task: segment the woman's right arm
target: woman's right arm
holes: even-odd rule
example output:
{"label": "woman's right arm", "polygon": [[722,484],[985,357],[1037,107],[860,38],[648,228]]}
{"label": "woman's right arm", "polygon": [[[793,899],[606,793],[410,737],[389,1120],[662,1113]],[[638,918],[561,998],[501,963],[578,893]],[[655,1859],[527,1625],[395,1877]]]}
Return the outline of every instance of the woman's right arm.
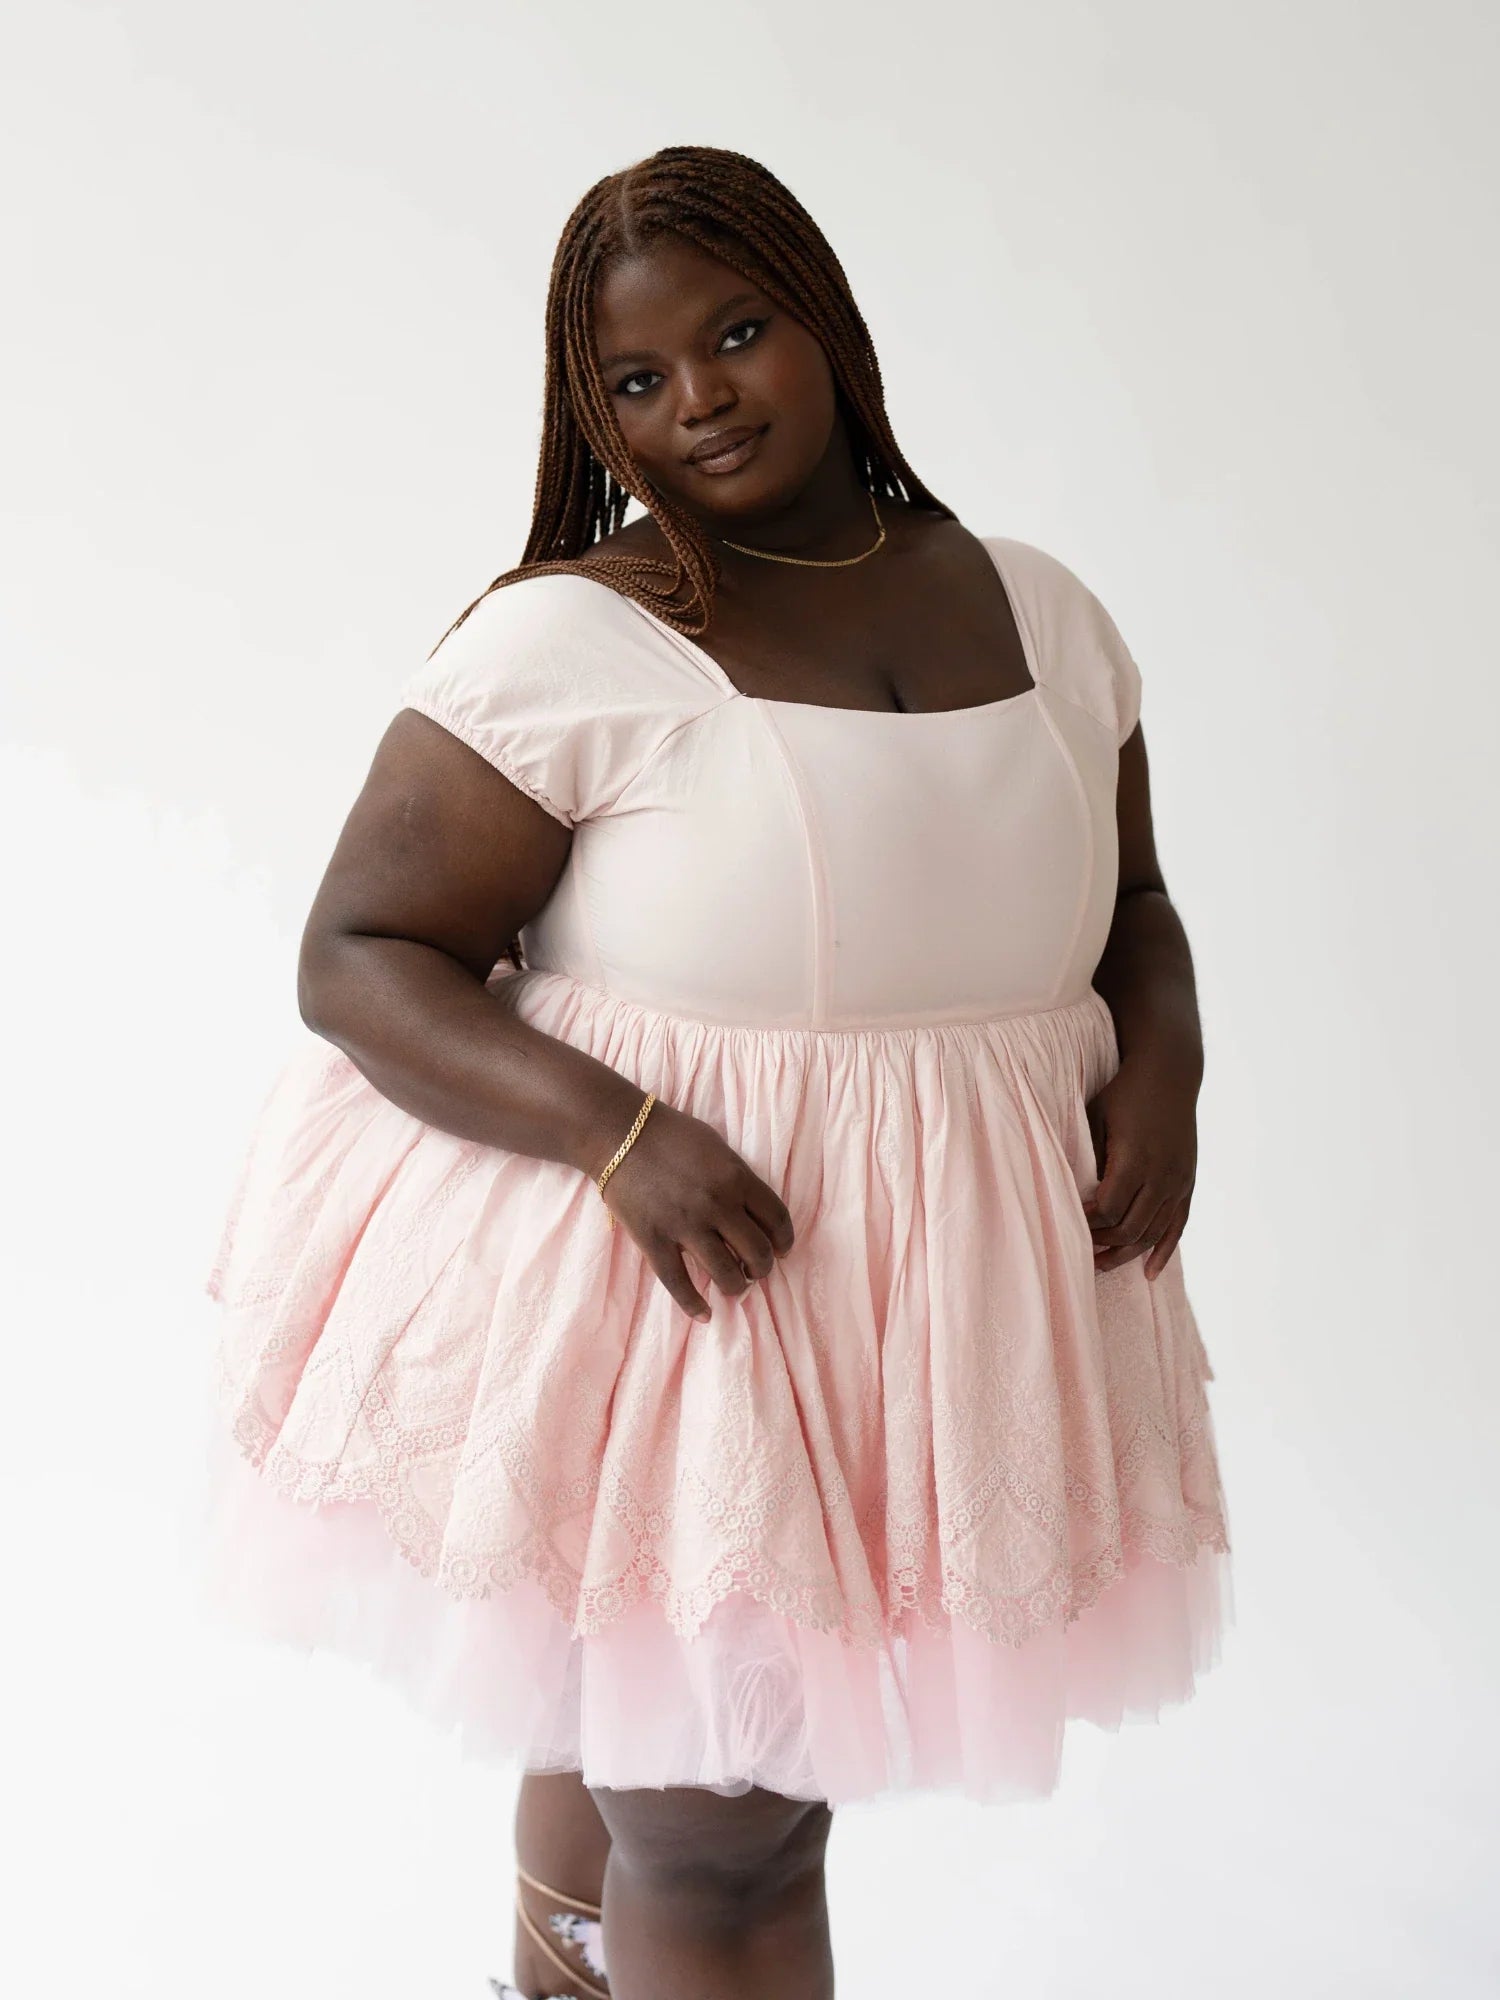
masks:
{"label": "woman's right arm", "polygon": [[[383,1096],[422,1121],[478,1143],[564,1163],[597,1179],[626,1135],[645,1097],[645,1088],[583,1051],[524,1023],[484,983],[509,941],[544,906],[566,863],[573,833],[472,749],[425,715],[404,708],[392,718],[340,835],[304,928],[298,967],[298,1005],[306,1026],[341,1049]],[[793,1244],[790,1217],[781,1201],[713,1128],[659,1100],[605,1190],[606,1201],[640,1244],[673,1298],[698,1318],[709,1311],[681,1261],[688,1247],[726,1293],[738,1294]]]}

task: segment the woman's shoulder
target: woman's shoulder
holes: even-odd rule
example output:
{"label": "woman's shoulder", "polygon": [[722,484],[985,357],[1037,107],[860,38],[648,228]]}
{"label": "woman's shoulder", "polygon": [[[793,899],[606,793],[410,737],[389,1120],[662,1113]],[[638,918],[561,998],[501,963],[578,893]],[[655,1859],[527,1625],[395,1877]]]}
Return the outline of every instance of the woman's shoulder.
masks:
{"label": "woman's shoulder", "polygon": [[571,570],[516,577],[483,594],[399,686],[396,705],[424,714],[461,739],[568,825],[604,812],[677,729],[724,699],[722,693],[678,648],[662,644],[661,628],[606,584]]}
{"label": "woman's shoulder", "polygon": [[629,625],[622,617],[619,594],[594,575],[574,570],[516,571],[487,589],[461,616],[438,643],[440,648],[450,646],[466,632],[472,645],[481,634],[486,642],[513,644],[518,641],[569,648],[586,647]]}
{"label": "woman's shoulder", "polygon": [[560,705],[599,713],[638,702],[707,700],[717,692],[712,682],[694,670],[681,650],[667,643],[669,629],[579,557],[577,566],[564,570],[522,571],[491,587],[445,633],[430,656],[431,664],[515,690],[525,687],[543,698],[550,692]]}

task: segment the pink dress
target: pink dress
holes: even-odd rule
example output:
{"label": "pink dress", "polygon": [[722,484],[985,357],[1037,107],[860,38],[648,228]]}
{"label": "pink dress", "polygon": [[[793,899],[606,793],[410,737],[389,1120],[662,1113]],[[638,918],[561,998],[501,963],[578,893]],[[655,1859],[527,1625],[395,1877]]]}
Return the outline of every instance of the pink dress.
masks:
{"label": "pink dress", "polygon": [[400,692],[577,832],[554,894],[523,936],[528,969],[497,965],[488,985],[502,1004],[718,1129],[791,1210],[795,1248],[736,1299],[688,1264],[713,1313],[696,1322],[673,1300],[585,1173],[433,1129],[383,1097],[340,1051],[310,1033],[281,1071],[254,1129],[208,1282],[220,1331],[210,1591],[237,1624],[362,1661],[475,1753],[608,1786],[763,1787],[835,1803],[922,1788],[992,1800],[1044,1796],[1056,1786],[1067,1719],[1113,1728],[1188,1699],[1232,1619],[1226,1517],[1205,1384],[1213,1378],[1175,1255],[1153,1282],[1140,1258],[1098,1275],[1082,1200],[1098,1182],[1085,1106],[1119,1064],[1112,1015],[1092,983],[1116,897],[1116,756],[1138,719],[1140,674],[1106,609],[1066,566],[1032,544],[986,540],[1016,612],[1035,685],[1019,695],[948,712],[857,711],[742,695],[704,650],[596,579],[531,578],[491,593]]}

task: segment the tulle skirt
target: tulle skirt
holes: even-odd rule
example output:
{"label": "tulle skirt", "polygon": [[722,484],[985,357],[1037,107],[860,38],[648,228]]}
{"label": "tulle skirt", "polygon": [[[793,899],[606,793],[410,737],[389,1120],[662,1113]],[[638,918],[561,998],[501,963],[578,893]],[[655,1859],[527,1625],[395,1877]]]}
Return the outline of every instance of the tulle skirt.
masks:
{"label": "tulle skirt", "polygon": [[341,1052],[310,1036],[279,1075],[255,1127],[207,1286],[220,1312],[219,1417],[208,1442],[204,1583],[213,1607],[242,1628],[365,1663],[476,1755],[613,1787],[707,1786],[731,1796],[754,1786],[835,1804],[910,1790],[955,1790],[982,1800],[1044,1797],[1055,1788],[1069,1719],[1112,1729],[1186,1700],[1218,1656],[1231,1613],[1228,1528],[1205,1387],[1213,1376],[1175,1256],[1148,1282],[1141,1260],[1098,1274],[1081,1199],[1097,1182],[1084,1105],[1119,1064],[1111,1016],[1095,990],[1058,1009],[957,1022],[842,1031],[724,1027],[660,1013],[552,972],[496,970],[491,989],[542,1030],[573,1042],[719,1130],[788,1203],[798,1240],[769,1276],[731,1299],[689,1263],[714,1311],[696,1323],[675,1303],[583,1174],[437,1131],[384,1100]]}

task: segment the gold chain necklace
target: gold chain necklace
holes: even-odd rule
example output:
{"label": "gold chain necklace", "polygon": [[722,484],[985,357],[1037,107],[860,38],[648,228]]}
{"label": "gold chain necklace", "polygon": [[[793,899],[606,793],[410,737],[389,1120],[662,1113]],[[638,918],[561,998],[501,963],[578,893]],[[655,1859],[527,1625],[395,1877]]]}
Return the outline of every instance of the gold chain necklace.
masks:
{"label": "gold chain necklace", "polygon": [[726,546],[748,555],[799,566],[826,567],[848,566],[861,562],[878,550],[886,538],[886,533],[873,493],[868,493],[879,534],[871,547],[857,555],[841,559],[809,559],[774,553],[744,546],[721,538]]}

